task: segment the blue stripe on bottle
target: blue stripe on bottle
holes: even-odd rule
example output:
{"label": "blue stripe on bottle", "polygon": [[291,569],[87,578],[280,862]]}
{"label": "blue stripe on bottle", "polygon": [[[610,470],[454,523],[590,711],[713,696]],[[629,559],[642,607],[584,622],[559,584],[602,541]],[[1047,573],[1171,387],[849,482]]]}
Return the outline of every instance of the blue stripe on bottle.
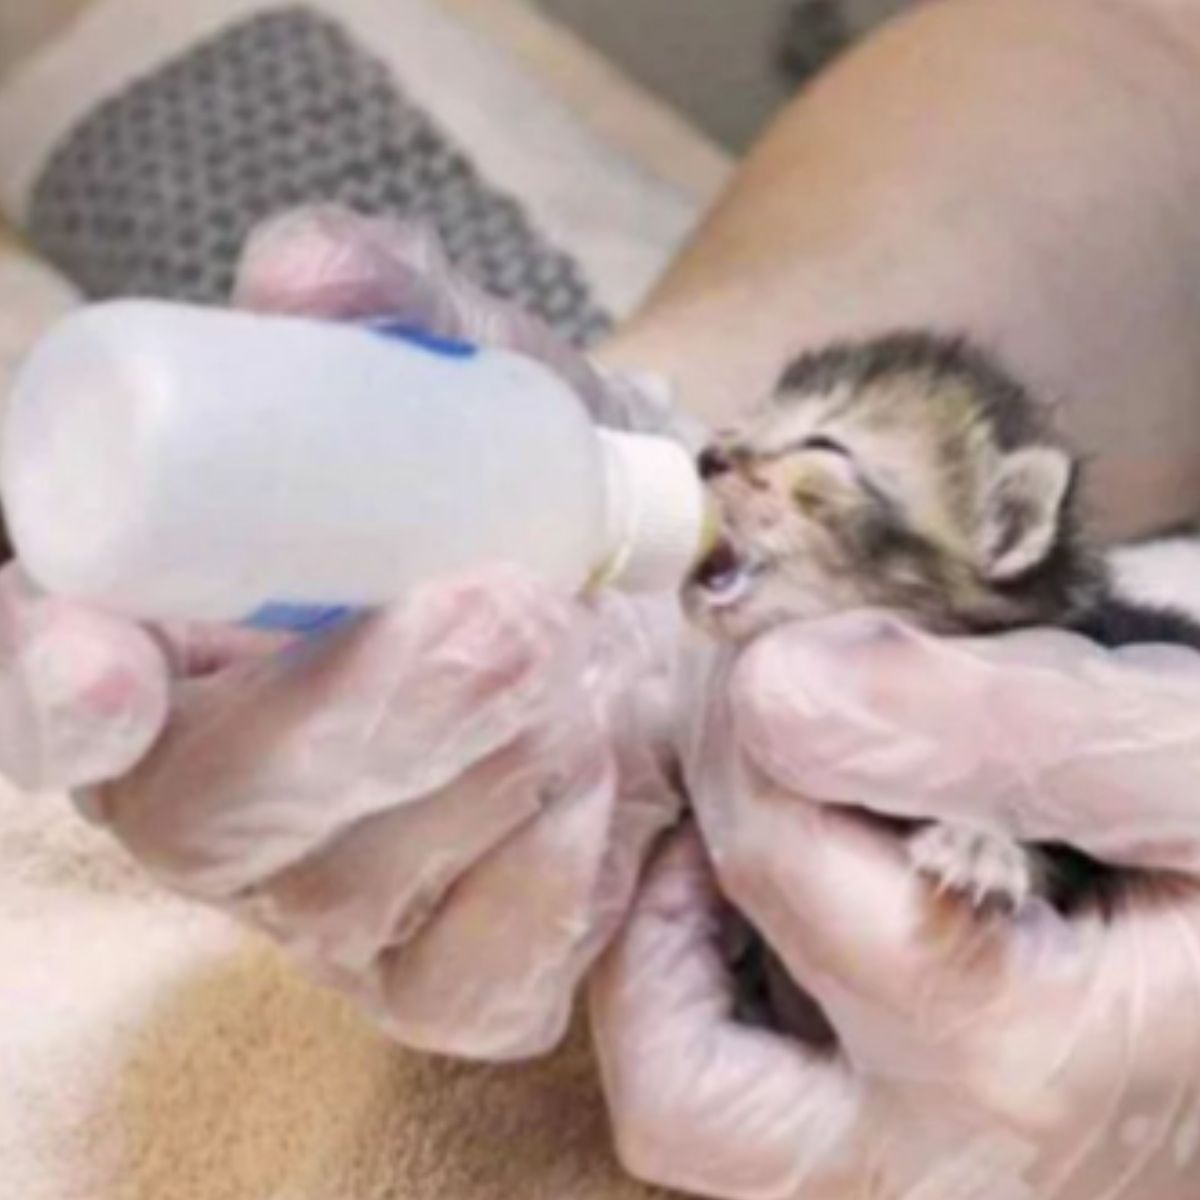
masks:
{"label": "blue stripe on bottle", "polygon": [[398,320],[388,318],[367,322],[367,328],[385,337],[402,341],[442,357],[454,359],[465,359],[473,357],[478,353],[478,348],[470,343],[452,338],[440,336]]}
{"label": "blue stripe on bottle", "polygon": [[257,630],[312,634],[324,631],[351,618],[356,610],[348,606],[328,606],[270,603],[257,610],[242,623]]}

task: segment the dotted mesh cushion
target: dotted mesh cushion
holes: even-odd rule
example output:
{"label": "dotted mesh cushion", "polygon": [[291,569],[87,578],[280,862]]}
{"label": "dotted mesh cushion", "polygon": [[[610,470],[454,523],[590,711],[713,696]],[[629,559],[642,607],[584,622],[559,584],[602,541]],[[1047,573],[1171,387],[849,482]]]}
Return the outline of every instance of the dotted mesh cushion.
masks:
{"label": "dotted mesh cushion", "polygon": [[221,32],[115,96],[81,122],[58,146],[35,186],[30,215],[30,234],[40,249],[94,298],[133,293],[215,303],[228,295],[239,247],[256,221],[306,201],[337,201],[367,212],[426,219],[437,229],[453,262],[492,292],[519,302],[577,342],[587,343],[607,327],[576,262],[540,235],[517,200],[489,186],[425,113],[404,96],[385,67],[353,42],[337,24],[300,6],[265,12]]}

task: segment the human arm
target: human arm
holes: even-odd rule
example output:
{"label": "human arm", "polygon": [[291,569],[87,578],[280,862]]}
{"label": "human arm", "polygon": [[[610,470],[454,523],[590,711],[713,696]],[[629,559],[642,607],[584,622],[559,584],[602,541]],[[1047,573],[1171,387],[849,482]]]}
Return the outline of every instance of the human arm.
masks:
{"label": "human arm", "polygon": [[752,151],[725,194],[641,310],[620,331],[607,353],[612,362],[661,370],[675,381],[680,402],[717,425],[769,391],[789,358],[834,339],[914,327],[966,334],[996,353],[1032,392],[1054,405],[1064,434],[1092,459],[1087,501],[1112,537],[1138,535],[1190,518],[1200,507],[1200,424],[1192,417],[1200,380],[1199,324],[1200,243],[1193,214],[1200,187],[1200,100],[1194,65],[1200,49],[1200,4],[1162,0],[1001,0],[942,0],[916,7],[836,63],[785,110]]}

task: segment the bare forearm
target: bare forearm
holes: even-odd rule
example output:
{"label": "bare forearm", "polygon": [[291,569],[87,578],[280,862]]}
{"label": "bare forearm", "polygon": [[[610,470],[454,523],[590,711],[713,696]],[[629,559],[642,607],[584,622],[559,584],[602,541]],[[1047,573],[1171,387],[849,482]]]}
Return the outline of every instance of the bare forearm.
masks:
{"label": "bare forearm", "polygon": [[734,184],[647,303],[608,350],[611,359],[664,369],[675,378],[685,403],[716,424],[765,391],[788,358],[805,347],[902,325],[966,332],[997,352],[1040,393],[1061,403],[1065,430],[1094,458],[1092,503],[1112,534],[1129,534],[1200,512],[1200,220],[1200,5],[1144,0],[946,0],[918,11],[848,57],[787,111],[748,159]]}

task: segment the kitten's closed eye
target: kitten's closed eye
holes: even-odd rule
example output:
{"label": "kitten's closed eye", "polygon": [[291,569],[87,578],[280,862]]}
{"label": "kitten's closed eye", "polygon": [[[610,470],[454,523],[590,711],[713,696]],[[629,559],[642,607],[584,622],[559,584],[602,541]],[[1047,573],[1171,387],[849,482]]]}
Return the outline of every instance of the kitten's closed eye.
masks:
{"label": "kitten's closed eye", "polygon": [[850,458],[850,452],[844,445],[824,435],[812,435],[804,439],[799,446],[800,450],[821,451],[838,454]]}

